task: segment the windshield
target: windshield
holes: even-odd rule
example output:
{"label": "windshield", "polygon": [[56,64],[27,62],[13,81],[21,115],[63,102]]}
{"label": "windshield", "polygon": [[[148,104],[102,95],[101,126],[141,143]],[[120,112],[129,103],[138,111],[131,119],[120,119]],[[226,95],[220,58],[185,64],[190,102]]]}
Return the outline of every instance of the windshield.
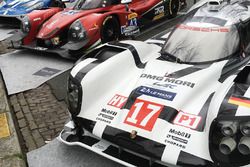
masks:
{"label": "windshield", "polygon": [[107,0],[79,0],[76,5],[75,8],[80,9],[92,9],[96,8],[105,7],[107,2]]}
{"label": "windshield", "polygon": [[196,23],[197,24],[184,24],[178,25],[167,41],[163,48],[162,52],[169,55],[173,56],[182,62],[200,62],[215,61],[229,56],[236,52],[239,48],[239,35],[236,26],[223,27],[217,26],[212,27],[207,25],[203,27]]}

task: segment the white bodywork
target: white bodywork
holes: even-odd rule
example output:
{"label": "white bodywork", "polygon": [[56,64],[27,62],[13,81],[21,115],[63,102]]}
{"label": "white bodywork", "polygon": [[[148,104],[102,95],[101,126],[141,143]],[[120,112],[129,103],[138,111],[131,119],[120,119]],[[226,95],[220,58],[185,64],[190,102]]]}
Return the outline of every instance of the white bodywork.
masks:
{"label": "white bodywork", "polygon": [[[177,164],[180,151],[184,151],[207,160],[211,161],[208,146],[208,138],[209,126],[211,122],[217,115],[221,104],[228,90],[231,86],[236,75],[229,78],[222,83],[218,81],[222,70],[227,61],[223,61],[214,63],[209,67],[178,79],[182,81],[189,81],[195,84],[193,88],[182,85],[178,85],[174,88],[166,88],[154,85],[158,80],[148,79],[140,76],[144,74],[162,77],[165,78],[158,83],[169,83],[164,81],[168,77],[163,77],[167,73],[173,73],[182,69],[192,67],[192,65],[179,64],[157,60],[150,61],[143,70],[137,68],[134,64],[133,57],[129,51],[125,51],[101,64],[88,73],[82,81],[83,96],[83,100],[79,117],[86,118],[97,122],[92,133],[100,139],[104,130],[107,125],[121,129],[128,132],[136,130],[139,135],[167,145],[162,156],[162,161],[172,164]],[[158,119],[155,123],[152,131],[150,131],[126,124],[124,122],[130,110],[125,109],[121,109],[108,105],[111,99],[116,95],[120,95],[126,97],[130,95],[131,91],[140,86],[145,86],[161,90],[173,92],[177,94],[173,101],[161,99],[144,95],[140,96],[140,100],[148,101],[159,104],[172,107],[187,114],[198,116],[201,109],[211,93],[216,92],[212,100],[208,113],[207,126],[202,132],[181,126],[172,124]],[[155,53],[159,52],[160,48],[156,45],[142,44],[142,42],[128,41],[123,41],[133,45],[141,55],[145,55],[148,57],[140,57],[144,61],[155,58],[160,55]],[[166,143],[166,136],[168,136],[170,129],[191,134],[187,144],[183,146],[186,148],[184,149],[170,143]],[[83,68],[95,60],[90,58],[78,64],[72,71],[71,74],[73,77]],[[113,111],[117,113],[113,120],[106,119],[100,120],[100,114],[103,109]],[[243,110],[238,110],[236,115],[248,114]],[[250,97],[250,93],[246,93],[246,97]]]}

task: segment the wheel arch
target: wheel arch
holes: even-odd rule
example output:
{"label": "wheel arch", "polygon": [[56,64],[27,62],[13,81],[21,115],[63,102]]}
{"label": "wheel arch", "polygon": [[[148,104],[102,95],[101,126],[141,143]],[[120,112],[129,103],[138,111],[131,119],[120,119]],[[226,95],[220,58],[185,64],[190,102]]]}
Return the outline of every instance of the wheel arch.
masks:
{"label": "wheel arch", "polygon": [[120,17],[118,13],[108,13],[104,15],[102,23],[103,25],[103,21],[104,22],[106,18],[110,17],[110,16],[115,18],[118,22],[119,24],[119,28],[121,24],[121,20]]}
{"label": "wheel arch", "polygon": [[[174,0],[168,0],[166,7],[169,8],[167,10],[170,16],[171,17],[175,17],[175,14],[172,13],[172,4]],[[177,13],[180,11],[181,7],[181,0],[177,0],[179,4],[178,6],[178,10]]]}

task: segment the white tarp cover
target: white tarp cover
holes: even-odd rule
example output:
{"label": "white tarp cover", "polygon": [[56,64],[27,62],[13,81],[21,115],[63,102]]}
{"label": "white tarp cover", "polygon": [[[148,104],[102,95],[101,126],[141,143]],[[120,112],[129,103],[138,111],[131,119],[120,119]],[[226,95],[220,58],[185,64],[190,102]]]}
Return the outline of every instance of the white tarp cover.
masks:
{"label": "white tarp cover", "polygon": [[15,30],[15,29],[8,27],[6,27],[0,24],[0,41],[2,41],[13,35],[13,34]]}
{"label": "white tarp cover", "polygon": [[32,151],[27,154],[27,159],[29,167],[101,167],[99,166],[106,167],[122,167],[122,165],[118,164],[88,150],[78,146],[68,146],[59,142],[59,141],[55,139],[48,144],[36,150]]}
{"label": "white tarp cover", "polygon": [[41,53],[35,54],[31,52],[23,51],[16,51],[6,54],[0,55],[0,69],[4,79],[7,90],[9,95],[17,93],[36,88],[45,82],[67,70],[69,70],[73,66],[73,62],[63,59],[58,56],[48,55],[45,53]]}

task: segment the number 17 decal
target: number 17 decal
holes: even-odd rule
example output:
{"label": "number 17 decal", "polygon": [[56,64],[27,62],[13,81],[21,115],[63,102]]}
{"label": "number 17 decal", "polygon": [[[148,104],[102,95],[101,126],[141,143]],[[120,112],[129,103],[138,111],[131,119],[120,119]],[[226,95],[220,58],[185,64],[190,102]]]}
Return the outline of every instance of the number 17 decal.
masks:
{"label": "number 17 decal", "polygon": [[132,106],[124,122],[124,123],[140,128],[145,130],[152,131],[152,129],[157,119],[163,108],[163,105],[162,105],[155,103],[138,99],[137,99],[133,105]]}

